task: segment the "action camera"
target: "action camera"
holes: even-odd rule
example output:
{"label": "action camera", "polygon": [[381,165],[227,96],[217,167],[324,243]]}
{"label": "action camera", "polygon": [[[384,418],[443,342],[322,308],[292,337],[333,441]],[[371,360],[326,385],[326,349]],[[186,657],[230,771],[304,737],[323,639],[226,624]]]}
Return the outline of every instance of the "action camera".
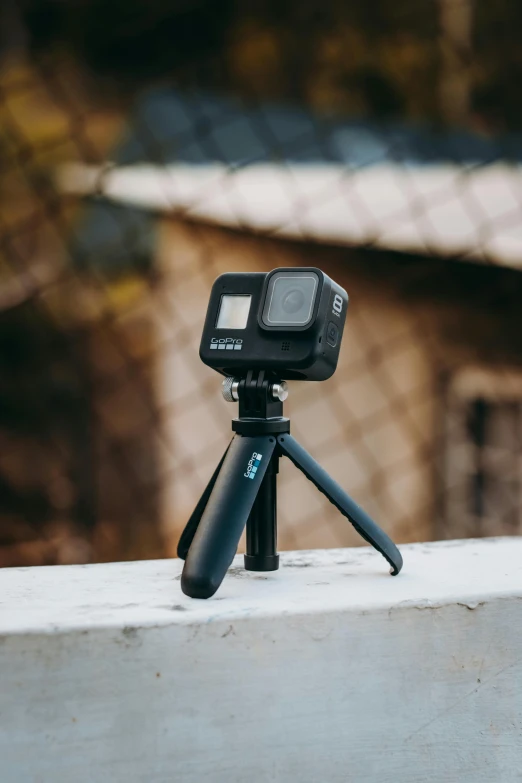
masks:
{"label": "action camera", "polygon": [[268,273],[227,273],[218,277],[212,288],[200,348],[200,358],[204,363],[226,376],[245,377],[248,371],[262,369],[282,380],[299,380],[322,381],[334,374],[337,365],[348,304],[348,296],[345,290],[317,268],[295,268],[279,268]]}
{"label": "action camera", "polygon": [[277,480],[280,458],[287,457],[331,502],[352,524],[362,537],[386,558],[394,576],[402,569],[402,556],[391,539],[324,470],[290,433],[290,420],[283,415],[283,403],[289,394],[285,380],[321,381],[329,378],[336,370],[348,302],[347,293],[318,268],[280,268],[268,273],[223,274],[213,284],[200,349],[200,356],[203,362],[224,375],[222,394],[226,401],[238,403],[238,417],[231,420],[234,436],[213,473],[181,535],[177,550],[178,556],[186,561],[181,576],[181,590],[192,598],[208,599],[216,592],[234,558],[242,534],[246,527],[245,569],[253,571],[276,571],[280,565],[277,550]]}

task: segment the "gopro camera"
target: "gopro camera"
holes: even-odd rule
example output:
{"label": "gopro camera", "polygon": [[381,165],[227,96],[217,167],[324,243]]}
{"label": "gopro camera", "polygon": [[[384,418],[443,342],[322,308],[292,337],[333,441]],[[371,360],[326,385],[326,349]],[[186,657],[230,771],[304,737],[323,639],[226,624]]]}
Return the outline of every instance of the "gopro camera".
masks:
{"label": "gopro camera", "polygon": [[200,348],[200,358],[204,363],[226,376],[245,377],[249,370],[263,369],[282,380],[298,380],[321,381],[332,376],[337,366],[348,303],[348,296],[345,290],[317,268],[293,268],[277,268],[269,273],[227,273],[218,277],[212,288]]}

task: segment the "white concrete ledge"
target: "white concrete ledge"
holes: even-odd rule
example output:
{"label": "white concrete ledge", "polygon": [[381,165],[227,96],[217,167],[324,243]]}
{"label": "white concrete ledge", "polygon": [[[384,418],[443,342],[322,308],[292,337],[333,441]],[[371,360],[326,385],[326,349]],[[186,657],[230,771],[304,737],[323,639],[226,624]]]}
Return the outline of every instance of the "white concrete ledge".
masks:
{"label": "white concrete ledge", "polygon": [[335,550],[282,554],[282,569],[274,574],[245,574],[238,559],[217,596],[206,603],[183,597],[179,587],[180,561],[5,570],[0,573],[0,777],[1,783],[111,781],[254,783],[258,781],[419,783],[423,781],[511,783],[522,778],[522,538],[403,546],[405,565],[400,577],[391,578],[381,557],[369,549]]}

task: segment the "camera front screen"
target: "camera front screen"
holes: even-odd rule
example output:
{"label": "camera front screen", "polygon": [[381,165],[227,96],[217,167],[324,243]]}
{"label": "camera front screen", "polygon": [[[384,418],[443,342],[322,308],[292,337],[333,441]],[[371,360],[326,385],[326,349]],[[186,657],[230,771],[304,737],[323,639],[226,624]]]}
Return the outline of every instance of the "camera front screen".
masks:
{"label": "camera front screen", "polygon": [[216,324],[216,328],[221,329],[246,329],[251,303],[252,295],[223,295],[221,298],[220,306]]}
{"label": "camera front screen", "polygon": [[305,326],[311,321],[318,284],[318,277],[314,272],[296,273],[286,271],[273,274],[269,283],[262,316],[263,321],[266,326]]}

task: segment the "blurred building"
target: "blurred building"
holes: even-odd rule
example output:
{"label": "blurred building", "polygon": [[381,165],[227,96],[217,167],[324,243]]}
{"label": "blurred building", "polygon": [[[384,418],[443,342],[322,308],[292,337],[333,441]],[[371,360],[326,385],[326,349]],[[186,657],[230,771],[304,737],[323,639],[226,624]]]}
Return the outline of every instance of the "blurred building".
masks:
{"label": "blurred building", "polygon": [[[520,325],[518,260],[522,257],[522,235],[512,188],[519,187],[520,137],[489,140],[466,133],[433,134],[416,127],[322,120],[301,110],[267,106],[251,110],[219,97],[163,91],[143,98],[111,168],[67,167],[60,175],[61,186],[68,191],[104,194],[85,213],[77,238],[84,266],[130,264],[147,236],[151,243],[149,264],[157,279],[150,298],[150,321],[156,334],[155,387],[160,412],[158,461],[161,478],[161,524],[168,540],[175,541],[226,442],[231,409],[219,399],[219,377],[199,362],[198,346],[211,283],[223,271],[267,271],[276,266],[318,265],[348,289],[351,300],[340,365],[334,379],[324,384],[294,384],[288,406],[298,436],[348,490],[400,541],[519,532],[521,499],[516,469],[498,468],[516,462],[521,440],[508,435],[510,418],[519,410]],[[281,546],[303,548],[357,543],[357,535],[291,468],[284,468],[281,485]]]}
{"label": "blurred building", "polygon": [[[197,347],[211,282],[224,270],[270,269],[280,264],[316,264],[344,284],[352,297],[339,370],[327,384],[294,384],[288,406],[298,437],[398,540],[520,531],[520,267],[522,256],[521,206],[520,4],[440,0],[428,7],[410,0],[341,3],[310,0],[280,4],[260,0],[244,5],[221,0],[168,4],[161,0],[69,4],[47,0],[7,1],[0,9],[0,485],[0,566],[158,556],[173,551],[176,537],[227,438],[232,409],[219,398],[219,377],[198,362]],[[281,480],[281,546],[333,546],[358,542],[347,523],[286,465]]]}

